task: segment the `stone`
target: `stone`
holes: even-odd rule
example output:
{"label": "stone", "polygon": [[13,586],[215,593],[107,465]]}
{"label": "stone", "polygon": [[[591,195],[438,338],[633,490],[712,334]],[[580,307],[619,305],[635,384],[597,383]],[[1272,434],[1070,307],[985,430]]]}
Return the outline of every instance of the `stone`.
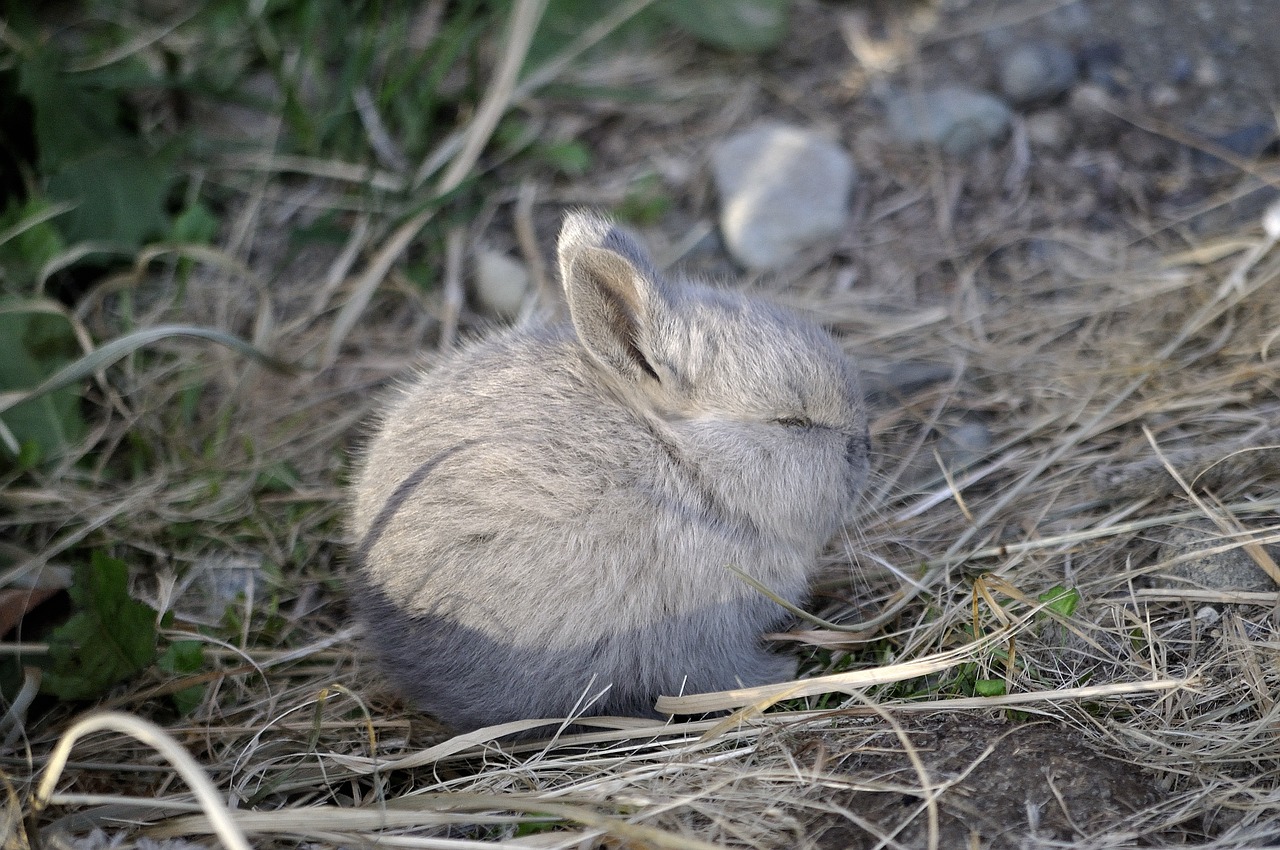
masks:
{"label": "stone", "polygon": [[1060,153],[1068,149],[1072,141],[1071,124],[1064,114],[1057,111],[1041,111],[1027,116],[1024,121],[1028,139],[1033,146]]}
{"label": "stone", "polygon": [[[1266,592],[1279,590],[1276,583],[1241,546],[1220,552],[1210,553],[1177,562],[1152,575],[1152,584],[1160,588]],[[1209,550],[1229,543],[1232,539],[1226,536],[1210,521],[1206,519],[1191,522],[1173,529],[1159,550],[1158,561],[1166,562],[1199,550]],[[1262,546],[1273,560],[1280,562],[1280,545],[1272,544]]]}
{"label": "stone", "polygon": [[1068,91],[1077,80],[1078,68],[1076,58],[1066,47],[1052,41],[1036,41],[1021,45],[1009,53],[1000,64],[999,77],[1001,91],[1012,103],[1020,105],[1052,99]]}
{"label": "stone", "polygon": [[195,567],[203,577],[204,602],[206,613],[209,617],[219,618],[226,612],[227,608],[243,599],[253,598],[255,594],[270,586],[270,580],[264,570],[262,559],[228,552],[215,552],[196,560]]}
{"label": "stone", "polygon": [[1219,65],[1212,57],[1205,56],[1196,62],[1193,72],[1193,79],[1195,84],[1203,88],[1212,89],[1221,85],[1223,81],[1223,73]]}
{"label": "stone", "polygon": [[907,361],[898,360],[888,364],[886,373],[881,374],[865,373],[864,389],[869,398],[874,402],[886,404],[895,404],[914,393],[931,386],[942,383],[955,377],[955,364],[941,362]]}
{"label": "stone", "polygon": [[1087,4],[1081,0],[1072,0],[1064,5],[1059,6],[1051,11],[1047,17],[1047,21],[1052,31],[1066,37],[1080,37],[1092,31],[1096,25]]}
{"label": "stone", "polygon": [[1068,99],[1068,111],[1076,139],[1085,144],[1096,146],[1113,146],[1121,134],[1132,126],[1115,115],[1111,106],[1111,96],[1100,86],[1088,83],[1074,87]]}
{"label": "stone", "polygon": [[992,434],[985,424],[975,421],[964,421],[953,427],[945,429],[936,447],[939,455],[947,469],[953,473],[968,468],[985,457],[993,444]]}
{"label": "stone", "polygon": [[1270,203],[1266,208],[1263,213],[1262,219],[1264,232],[1269,239],[1280,241],[1280,197]]}
{"label": "stone", "polygon": [[963,155],[1000,140],[1006,133],[1012,117],[1009,107],[997,97],[988,93],[957,86],[946,86],[934,90],[917,93],[895,93],[886,102],[889,131],[901,142],[939,146],[946,154]]}
{"label": "stone", "polygon": [[1079,59],[1086,81],[1113,95],[1120,95],[1126,89],[1127,75],[1123,68],[1123,51],[1119,44],[1113,41],[1103,41],[1087,44],[1081,49]]}
{"label": "stone", "polygon": [[[1260,121],[1208,138],[1213,146],[1244,160],[1252,160],[1266,155],[1280,143],[1280,138],[1274,121]],[[1196,148],[1191,153],[1192,165],[1204,174],[1215,175],[1235,172],[1235,167],[1206,151]]]}
{"label": "stone", "polygon": [[508,321],[518,315],[530,287],[530,274],[522,263],[499,251],[485,248],[477,254],[473,279],[475,296],[479,306],[491,315]]}
{"label": "stone", "polygon": [[720,202],[720,227],[727,248],[736,261],[750,270],[768,270],[783,267],[804,247],[839,234],[847,223],[849,198],[857,175],[851,156],[839,145],[810,130],[789,125],[765,124],[743,131],[719,143],[711,153],[713,177]]}

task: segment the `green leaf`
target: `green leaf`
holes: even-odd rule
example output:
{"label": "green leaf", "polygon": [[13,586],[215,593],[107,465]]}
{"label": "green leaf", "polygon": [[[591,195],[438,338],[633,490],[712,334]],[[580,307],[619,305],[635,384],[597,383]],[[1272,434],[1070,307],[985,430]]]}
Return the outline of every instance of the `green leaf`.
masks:
{"label": "green leaf", "polygon": [[261,492],[273,493],[294,491],[301,488],[301,477],[294,466],[287,461],[281,460],[269,465],[259,472],[256,479],[256,489]]}
{"label": "green leaf", "polygon": [[71,73],[65,70],[65,56],[45,42],[19,61],[18,89],[32,104],[39,171],[47,178],[46,190],[50,199],[72,202],[76,207],[57,223],[69,241],[105,241],[136,250],[145,239],[165,232],[168,222],[164,205],[174,178],[171,155],[148,150],[134,134],[127,132],[122,117],[125,101],[122,93],[157,83],[142,63],[128,60],[91,73]]}
{"label": "green leaf", "polygon": [[[526,62],[526,70],[540,66],[555,56],[588,28],[616,10],[619,5],[615,0],[549,0],[532,42]],[[640,42],[659,37],[663,30],[663,22],[660,16],[651,14],[651,6],[624,23],[606,38],[600,50],[607,52],[615,45]],[[665,0],[670,5],[676,5],[683,0]]]}
{"label": "green leaf", "polygon": [[45,45],[24,59],[19,66],[19,91],[30,100],[34,113],[34,127],[41,171],[46,174],[56,171],[68,162],[88,156],[103,146],[123,137],[120,120],[120,100],[114,93],[85,88],[77,84],[76,78],[62,71],[63,57],[54,49]]}
{"label": "green leaf", "polygon": [[657,7],[660,13],[679,27],[700,40],[713,46],[740,52],[760,52],[776,46],[787,33],[789,0],[661,0]]}
{"label": "green leaf", "polygon": [[649,174],[634,181],[628,189],[627,193],[615,210],[616,215],[623,220],[639,226],[653,226],[671,209],[672,200],[665,192],[660,178],[656,175]]}
{"label": "green leaf", "polygon": [[[23,390],[38,384],[72,361],[77,349],[71,326],[64,317],[39,312],[0,311],[0,393]],[[80,411],[80,394],[77,387],[68,385],[56,390],[0,410],[0,419],[22,448],[15,459],[20,467],[26,468],[38,459],[47,460],[55,459],[83,438],[88,428]],[[3,454],[14,457],[7,449]]]}
{"label": "green leaf", "polygon": [[65,211],[66,207],[55,207],[40,197],[31,197],[24,205],[12,205],[0,219],[0,275],[12,295],[28,293],[41,268],[65,249],[66,245],[52,219]]}
{"label": "green leaf", "polygon": [[1001,696],[1006,693],[1006,687],[1004,679],[976,679],[974,686],[974,691],[976,695],[986,697]]}
{"label": "green leaf", "polygon": [[589,149],[580,142],[569,140],[544,144],[537,146],[537,153],[553,167],[563,175],[569,177],[577,177],[585,175],[591,168],[591,155]]}
{"label": "green leaf", "polygon": [[98,697],[110,687],[149,666],[156,658],[156,611],[128,595],[128,570],[125,563],[95,550],[90,564],[77,567],[69,593],[77,611],[68,622],[54,631],[48,639],[47,669],[41,684],[41,690],[63,699],[83,700]]}
{"label": "green leaf", "polygon": [[1076,610],[1081,600],[1081,596],[1078,589],[1068,589],[1060,585],[1056,585],[1038,596],[1038,601],[1049,604],[1045,607],[1064,617],[1070,617]]}
{"label": "green leaf", "polygon": [[342,222],[337,215],[331,212],[327,212],[320,215],[311,223],[292,230],[289,234],[289,240],[292,247],[297,247],[315,244],[324,245],[343,246],[350,237],[349,227]]}
{"label": "green leaf", "polygon": [[[157,659],[156,663],[160,670],[175,676],[191,675],[200,672],[204,665],[204,643],[196,640],[181,640],[170,643]],[[194,685],[172,694],[172,699],[178,712],[183,715],[190,715],[204,699],[205,685]]]}
{"label": "green leaf", "polygon": [[157,660],[157,666],[164,672],[177,675],[190,675],[198,672],[203,668],[204,658],[204,642],[197,640],[178,640],[169,644]]}
{"label": "green leaf", "polygon": [[219,222],[210,210],[199,201],[195,201],[173,220],[169,232],[168,241],[177,243],[198,244],[210,244],[217,233]]}
{"label": "green leaf", "polygon": [[174,178],[168,155],[149,154],[134,144],[120,144],[102,148],[66,164],[48,180],[47,191],[50,199],[67,201],[77,205],[59,221],[69,241],[104,241],[136,250],[148,239],[164,233],[169,227],[165,204]]}

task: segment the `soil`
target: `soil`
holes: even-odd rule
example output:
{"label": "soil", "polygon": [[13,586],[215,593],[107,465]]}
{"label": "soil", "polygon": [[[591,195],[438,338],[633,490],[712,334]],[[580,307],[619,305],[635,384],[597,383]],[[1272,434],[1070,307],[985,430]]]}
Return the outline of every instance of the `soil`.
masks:
{"label": "soil", "polygon": [[[841,738],[816,738],[799,752],[817,752],[831,772],[909,788],[920,788],[920,777],[904,750],[907,742],[914,748],[931,782],[943,788],[936,801],[938,847],[1019,848],[1031,841],[1066,842],[1085,836],[1123,841],[1126,833],[1133,834],[1132,817],[1161,798],[1162,789],[1154,777],[1124,761],[1099,755],[1078,733],[1055,724],[1009,724],[975,718],[943,718],[914,724],[904,729],[905,742],[890,730],[879,731],[850,752],[841,752]],[[929,840],[929,816],[919,794],[884,791],[850,791],[834,802],[860,815],[866,823],[857,827],[837,815],[812,825],[809,833],[816,849],[875,848],[879,836],[891,834],[904,847],[925,847]]]}

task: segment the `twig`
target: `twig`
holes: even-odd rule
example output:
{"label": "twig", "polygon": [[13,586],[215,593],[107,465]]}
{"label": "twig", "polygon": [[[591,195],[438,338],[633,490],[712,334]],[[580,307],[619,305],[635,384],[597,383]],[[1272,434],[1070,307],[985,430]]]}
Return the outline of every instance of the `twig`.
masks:
{"label": "twig", "polygon": [[449,229],[446,236],[446,244],[441,325],[439,344],[440,351],[446,351],[453,347],[456,341],[459,319],[464,299],[463,276],[462,270],[466,232],[463,227],[456,226]]}

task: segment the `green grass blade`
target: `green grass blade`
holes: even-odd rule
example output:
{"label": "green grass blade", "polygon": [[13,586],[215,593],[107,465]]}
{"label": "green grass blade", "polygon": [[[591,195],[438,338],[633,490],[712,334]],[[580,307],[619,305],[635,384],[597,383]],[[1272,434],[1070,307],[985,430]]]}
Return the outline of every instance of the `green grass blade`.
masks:
{"label": "green grass blade", "polygon": [[287,372],[296,371],[293,366],[264,353],[249,343],[226,332],[214,329],[182,325],[161,325],[135,331],[103,345],[56,372],[31,390],[0,395],[0,413],[20,403],[38,398],[84,379],[139,349],[168,338],[185,337],[204,339],[217,343],[278,371]]}

